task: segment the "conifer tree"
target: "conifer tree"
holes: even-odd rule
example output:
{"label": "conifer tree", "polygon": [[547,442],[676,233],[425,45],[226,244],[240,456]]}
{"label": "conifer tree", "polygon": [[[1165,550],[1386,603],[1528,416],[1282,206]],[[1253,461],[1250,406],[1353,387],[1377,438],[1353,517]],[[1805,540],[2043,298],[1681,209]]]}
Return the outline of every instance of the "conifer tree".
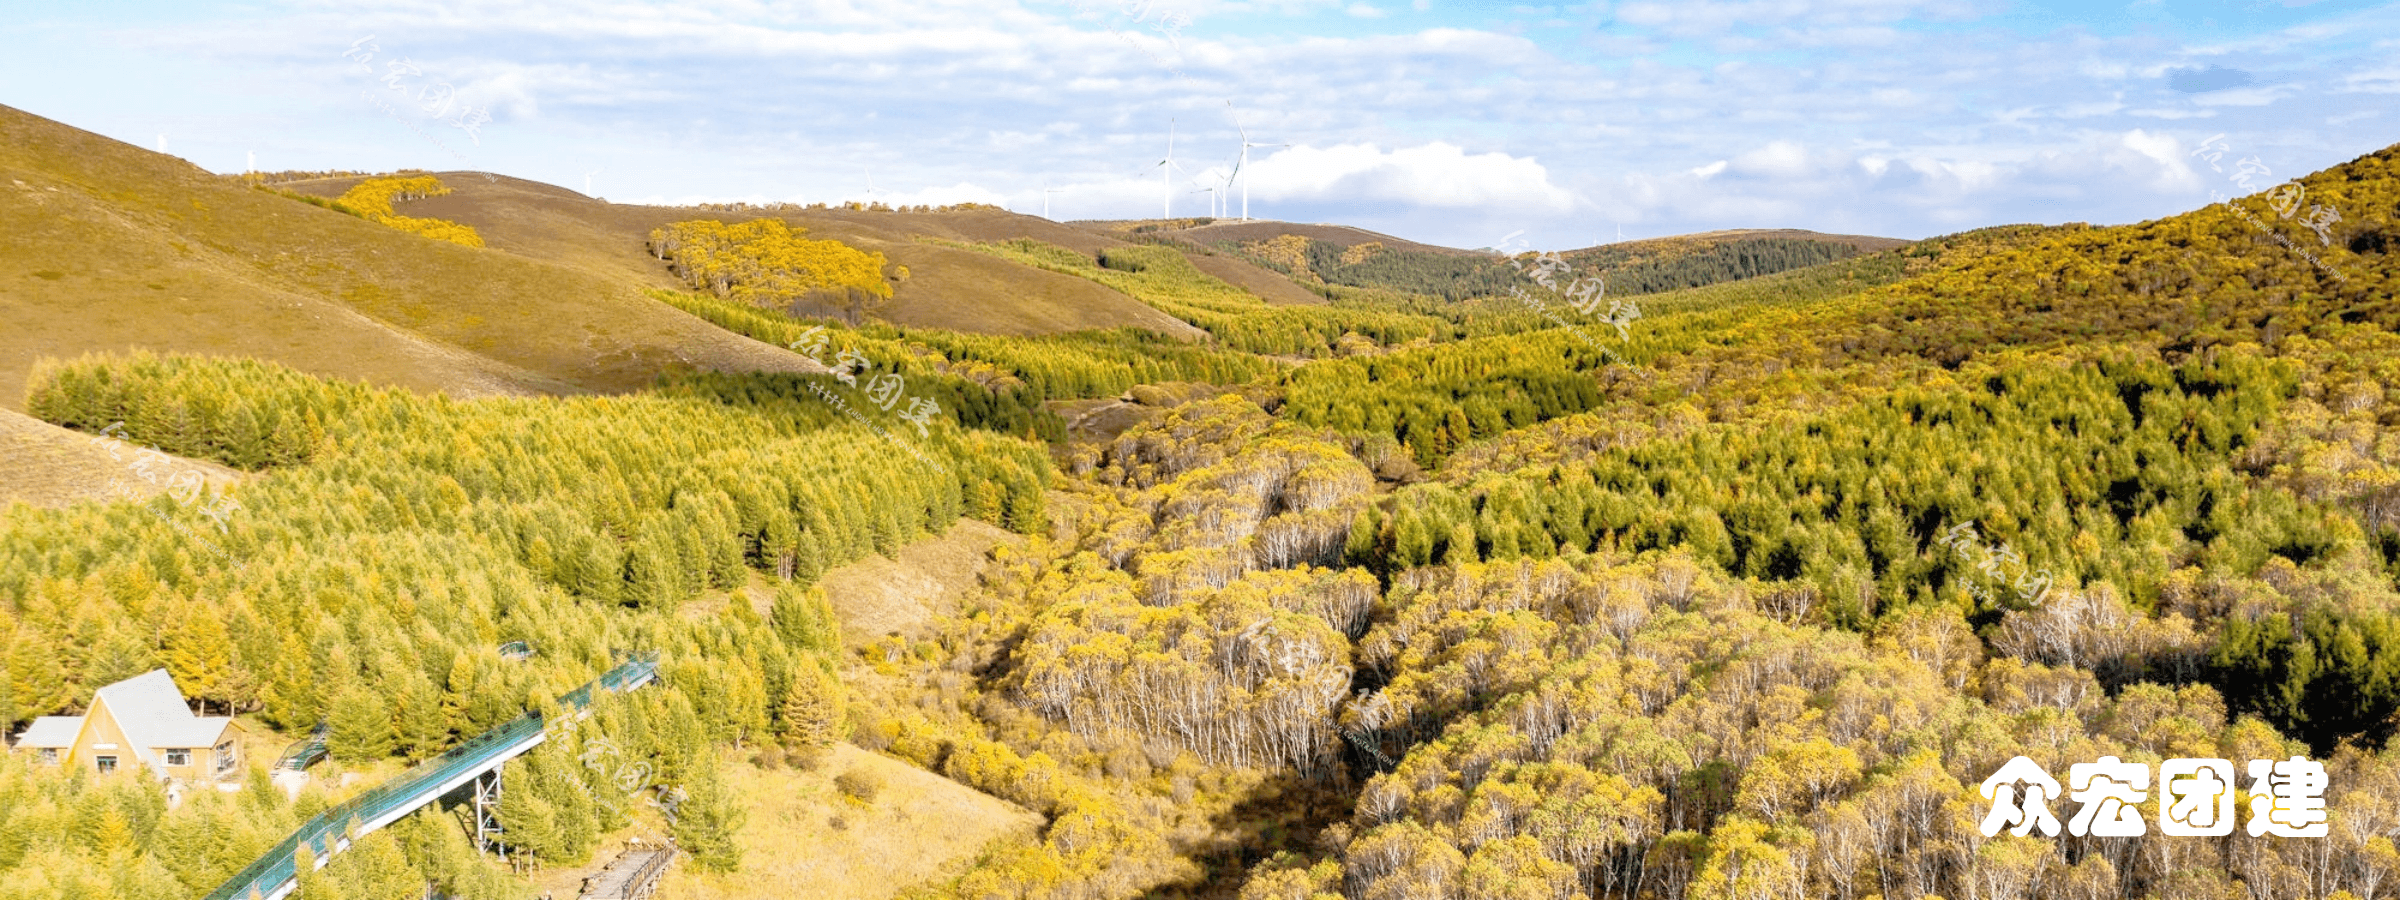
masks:
{"label": "conifer tree", "polygon": [[789,649],[810,653],[829,653],[838,649],[839,638],[827,600],[820,589],[803,589],[787,584],[778,586],[771,610],[773,629]]}
{"label": "conifer tree", "polygon": [[[527,768],[528,782],[525,786],[537,792],[550,805],[557,838],[556,850],[547,857],[556,862],[577,863],[587,859],[598,841],[599,831],[592,783],[608,781],[630,767],[632,760],[612,760],[613,770],[580,764],[565,754],[563,746],[557,748],[545,747],[530,756]],[[615,790],[613,786],[599,790]]]}
{"label": "conifer tree", "polygon": [[297,886],[292,896],[297,900],[352,900],[342,886],[336,876],[327,869],[320,869],[315,863],[316,855],[306,844],[295,849],[296,858],[295,867]]}
{"label": "conifer tree", "polygon": [[236,695],[241,677],[234,662],[234,648],[223,619],[224,610],[203,608],[196,604],[175,618],[167,638],[166,664],[178,686],[187,697],[202,701],[201,706],[205,711],[207,699],[230,703]]}
{"label": "conifer tree", "polygon": [[320,651],[309,639],[314,630],[297,623],[282,636],[280,647],[268,669],[262,690],[263,714],[269,721],[286,730],[298,730],[311,727],[324,716],[324,703],[319,689]]}
{"label": "conifer tree", "polygon": [[349,849],[334,857],[326,869],[341,886],[342,894],[351,900],[422,900],[427,880],[403,854],[390,830],[379,830],[356,840]]}
{"label": "conifer tree", "polygon": [[839,738],[835,727],[844,720],[841,685],[814,657],[803,659],[795,668],[790,684],[779,709],[778,728],[785,745],[795,747],[825,747]]}
{"label": "conifer tree", "polygon": [[479,733],[489,727],[476,719],[474,705],[479,687],[477,657],[462,652],[453,657],[443,684],[440,704],[444,718],[463,734]]}
{"label": "conifer tree", "polygon": [[686,798],[678,804],[670,833],[677,846],[690,855],[694,863],[704,871],[733,872],[740,868],[743,856],[738,836],[747,819],[747,810],[725,782],[714,753],[705,755],[693,766],[690,780],[683,787]]}
{"label": "conifer tree", "polygon": [[1456,566],[1479,561],[1476,531],[1471,524],[1461,522],[1451,530],[1442,561],[1446,565]]}
{"label": "conifer tree", "polygon": [[411,761],[426,759],[439,753],[448,740],[451,728],[441,695],[424,674],[411,667],[403,667],[400,690],[395,702],[396,746]]}
{"label": "conifer tree", "polygon": [[381,692],[352,682],[336,691],[329,717],[328,751],[336,758],[348,762],[370,762],[391,755],[398,740],[389,704]]}
{"label": "conifer tree", "polygon": [[504,783],[512,787],[503,790],[497,814],[506,843],[513,853],[531,856],[542,861],[557,861],[567,857],[564,836],[554,808],[530,777],[528,760],[519,759],[507,764],[509,770],[503,774]]}
{"label": "conifer tree", "polygon": [[127,628],[110,625],[104,628],[87,662],[84,680],[94,684],[112,684],[158,668],[158,660],[153,651],[153,642]]}

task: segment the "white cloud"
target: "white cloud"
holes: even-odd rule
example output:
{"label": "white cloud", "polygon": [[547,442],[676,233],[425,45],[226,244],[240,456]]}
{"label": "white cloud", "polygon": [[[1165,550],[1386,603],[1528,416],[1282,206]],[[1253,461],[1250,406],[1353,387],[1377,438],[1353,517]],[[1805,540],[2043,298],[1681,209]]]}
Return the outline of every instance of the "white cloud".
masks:
{"label": "white cloud", "polygon": [[[1178,212],[1197,210],[1237,149],[1229,98],[1253,137],[1300,147],[1251,159],[1253,204],[1427,238],[1488,218],[1539,231],[1598,219],[1672,230],[1784,225],[1913,236],[1953,222],[2136,220],[2188,208],[2186,170],[2163,157],[2199,123],[2276,154],[2279,172],[2339,162],[2391,139],[2366,94],[2400,93],[2400,69],[2361,49],[2400,29],[2393,10],[2330,13],[2308,41],[2291,29],[2192,46],[2155,32],[2110,36],[2070,25],[2033,37],[1968,21],[1998,0],[1664,0],[1508,9],[1421,0],[1161,0],[1152,8],[1089,0],[1084,15],[1054,0],[700,0],[674,4],[615,0],[597,15],[561,0],[375,0],[336,7],[318,0],[261,0],[245,12],[205,14],[193,26],[130,32],[113,23],[89,34],[139,47],[177,80],[251,79],[251,89],[193,101],[206,120],[175,119],[140,108],[164,89],[87,104],[103,127],[122,105],[150,117],[114,129],[143,143],[171,125],[179,151],[239,162],[245,149],[301,167],[458,166],[356,98],[367,77],[342,71],[341,48],[370,32],[495,111],[474,164],[566,185],[606,164],[613,195],[855,195],[869,163],[888,203],[999,202],[1038,212],[1044,182],[1073,188],[1052,201],[1063,217],[1156,215],[1161,187],[1129,173],[1158,158],[1170,117],[1178,129]],[[2212,63],[2265,73],[2270,83],[2197,95],[2168,91],[2162,73]],[[1139,17],[1172,9],[1206,23],[1170,44]],[[23,84],[106,82],[72,61]],[[1384,13],[1371,25],[1344,13]]]}
{"label": "white cloud", "polygon": [[1735,157],[1732,162],[1734,169],[1741,174],[1768,177],[1790,178],[1804,176],[1811,171],[1807,151],[1801,145],[1787,141],[1775,141],[1763,147]]}
{"label": "white cloud", "polygon": [[2135,108],[2126,110],[2127,115],[2139,117],[2171,120],[2212,118],[2217,115],[2217,111],[2204,109],[2174,108]]}
{"label": "white cloud", "polygon": [[1438,142],[1384,151],[1371,144],[1348,144],[1322,148],[1303,146],[1279,151],[1261,160],[1255,153],[1244,176],[1254,197],[1290,202],[1336,200],[1366,203],[1394,203],[1437,208],[1510,207],[1560,213],[1574,208],[1574,195],[1551,182],[1547,171],[1536,160],[1495,152],[1470,155],[1455,145]]}
{"label": "white cloud", "polygon": [[1780,0],[1640,0],[1616,5],[1617,20],[1681,37],[1709,37],[1747,28],[1803,25],[1816,28],[1893,23],[1911,19],[1940,20],[1968,19],[2006,7],[1996,0]]}
{"label": "white cloud", "polygon": [[2197,190],[2201,180],[2186,162],[2191,156],[2181,142],[2172,136],[2135,129],[2121,136],[2121,147],[2132,155],[2111,154],[2111,162],[2127,173],[2138,175],[2148,169],[2148,182],[2153,189],[2162,192]]}
{"label": "white cloud", "polygon": [[2297,93],[2297,89],[2290,85],[2264,85],[2253,87],[2229,89],[2195,95],[2191,102],[2204,107],[2222,107],[2226,106],[2263,107],[2272,105],[2287,97]]}
{"label": "white cloud", "polygon": [[2351,92],[2383,94],[2400,93],[2400,67],[2387,65],[2376,68],[2347,74],[2340,80],[2344,89]]}

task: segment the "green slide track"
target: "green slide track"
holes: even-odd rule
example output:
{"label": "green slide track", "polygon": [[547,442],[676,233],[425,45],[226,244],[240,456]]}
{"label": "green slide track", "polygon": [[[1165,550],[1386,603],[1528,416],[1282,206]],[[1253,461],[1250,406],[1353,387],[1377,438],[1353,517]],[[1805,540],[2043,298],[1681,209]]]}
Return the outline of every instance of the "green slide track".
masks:
{"label": "green slide track", "polygon": [[[298,850],[305,845],[320,866],[359,837],[390,824],[443,797],[544,742],[546,735],[544,718],[538,713],[529,713],[463,743],[354,798],[315,816],[207,896],[204,900],[282,900],[296,888]],[[612,669],[596,680],[560,698],[561,706],[578,711],[587,708],[595,690],[631,691],[655,679],[659,660],[653,654],[637,657]]]}

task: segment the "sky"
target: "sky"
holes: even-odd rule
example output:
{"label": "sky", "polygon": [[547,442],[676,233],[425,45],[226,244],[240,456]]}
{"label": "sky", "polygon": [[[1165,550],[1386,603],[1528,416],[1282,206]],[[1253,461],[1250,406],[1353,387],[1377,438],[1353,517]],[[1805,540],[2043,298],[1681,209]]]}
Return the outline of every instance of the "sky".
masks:
{"label": "sky", "polygon": [[1655,0],[1546,6],[1448,0],[696,0],[578,4],[533,0],[11,3],[0,29],[0,103],[187,160],[211,171],[470,169],[533,179],[621,202],[983,202],[1062,220],[1222,215],[1343,224],[1443,246],[1558,249],[1725,228],[1784,228],[1914,238],[2019,222],[2117,224],[2173,215],[2400,143],[2400,2],[2224,0],[2076,3],[2059,0]]}

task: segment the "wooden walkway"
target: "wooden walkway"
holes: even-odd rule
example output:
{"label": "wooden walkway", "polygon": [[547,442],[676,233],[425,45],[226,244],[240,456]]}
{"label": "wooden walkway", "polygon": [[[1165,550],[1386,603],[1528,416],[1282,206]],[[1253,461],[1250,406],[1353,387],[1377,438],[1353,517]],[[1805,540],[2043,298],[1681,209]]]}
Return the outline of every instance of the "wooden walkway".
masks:
{"label": "wooden walkway", "polygon": [[671,848],[633,848],[624,852],[599,873],[585,878],[580,900],[648,900],[654,893],[676,851]]}

